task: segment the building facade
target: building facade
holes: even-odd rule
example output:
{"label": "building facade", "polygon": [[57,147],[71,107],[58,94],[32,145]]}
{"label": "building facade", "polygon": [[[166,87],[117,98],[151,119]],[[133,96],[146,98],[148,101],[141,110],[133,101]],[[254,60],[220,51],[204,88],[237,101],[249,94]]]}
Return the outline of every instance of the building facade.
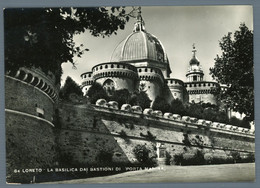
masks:
{"label": "building facade", "polygon": [[196,50],[193,44],[193,55],[189,63],[189,67],[186,75],[187,79],[187,83],[175,78],[171,78],[171,67],[167,55],[163,46],[159,39],[146,31],[144,22],[140,14],[139,14],[132,33],[126,37],[123,41],[119,43],[113,52],[109,62],[99,64],[93,67],[92,71],[81,74],[82,83],[81,85],[84,95],[86,95],[89,89],[94,82],[100,83],[109,95],[114,90],[127,89],[131,92],[136,91],[141,85],[146,92],[149,98],[153,101],[159,96],[165,98],[169,103],[174,99],[179,99],[184,103],[193,102],[197,103],[200,102],[218,104],[215,95],[219,88],[219,84],[215,82],[208,82],[203,80],[204,73],[199,61],[196,57]]}

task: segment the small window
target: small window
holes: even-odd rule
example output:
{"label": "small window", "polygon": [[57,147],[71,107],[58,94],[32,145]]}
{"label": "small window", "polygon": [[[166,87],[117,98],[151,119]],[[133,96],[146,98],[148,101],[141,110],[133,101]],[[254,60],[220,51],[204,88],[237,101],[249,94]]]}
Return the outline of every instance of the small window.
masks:
{"label": "small window", "polygon": [[105,68],[108,68],[108,65],[105,65]]}
{"label": "small window", "polygon": [[111,68],[114,68],[114,65],[112,63]]}
{"label": "small window", "polygon": [[38,115],[38,117],[44,118],[44,108],[42,108],[36,107],[36,112]]}

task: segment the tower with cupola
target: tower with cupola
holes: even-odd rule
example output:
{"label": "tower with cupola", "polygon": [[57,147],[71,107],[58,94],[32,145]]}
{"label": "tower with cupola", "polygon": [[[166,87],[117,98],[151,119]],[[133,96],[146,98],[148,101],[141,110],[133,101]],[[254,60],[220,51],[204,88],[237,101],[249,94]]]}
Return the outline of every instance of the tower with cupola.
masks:
{"label": "tower with cupola", "polygon": [[187,82],[185,82],[185,86],[189,95],[189,102],[202,103],[207,103],[216,104],[218,103],[217,98],[217,94],[219,90],[220,86],[217,82],[213,82],[205,81],[203,80],[204,75],[202,67],[200,64],[200,62],[196,56],[197,51],[195,47],[195,44],[193,44],[192,55],[192,57],[189,63],[188,69],[186,74]]}

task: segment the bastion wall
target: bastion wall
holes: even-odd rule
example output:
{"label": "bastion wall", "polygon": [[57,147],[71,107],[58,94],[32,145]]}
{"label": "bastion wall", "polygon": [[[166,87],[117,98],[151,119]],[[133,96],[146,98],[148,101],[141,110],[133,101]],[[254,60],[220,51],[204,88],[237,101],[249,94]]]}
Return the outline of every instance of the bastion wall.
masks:
{"label": "bastion wall", "polygon": [[[189,154],[195,153],[197,148],[202,148],[206,153],[218,156],[230,155],[231,151],[236,151],[245,156],[254,152],[255,148],[254,141],[254,135],[248,130],[241,130],[235,127],[231,130],[229,125],[220,124],[206,121],[208,124],[198,119],[195,123],[193,118],[175,116],[176,119],[137,112],[124,111],[101,106],[89,105],[77,105],[63,104],[60,108],[59,114],[61,127],[58,144],[64,155],[69,155],[75,164],[96,164],[98,159],[98,155],[101,150],[105,150],[112,153],[113,157],[113,162],[118,163],[122,162],[127,163],[135,163],[136,161],[133,150],[136,145],[145,145],[151,151],[149,155],[156,157],[156,147],[157,143],[163,144],[166,148],[167,153],[173,158],[177,154],[184,152],[185,150],[189,150]],[[184,140],[190,143],[188,147]]]}
{"label": "bastion wall", "polygon": [[54,122],[53,124],[55,109],[55,105],[57,98],[57,91],[54,87],[54,81],[46,76],[35,73],[35,70],[30,70],[24,69],[5,76],[5,107],[6,141],[6,156],[7,182],[22,182],[28,178],[28,182],[33,178],[27,174],[15,173],[15,170],[27,169],[44,168],[54,166],[57,159],[56,156],[56,149],[54,129]]}

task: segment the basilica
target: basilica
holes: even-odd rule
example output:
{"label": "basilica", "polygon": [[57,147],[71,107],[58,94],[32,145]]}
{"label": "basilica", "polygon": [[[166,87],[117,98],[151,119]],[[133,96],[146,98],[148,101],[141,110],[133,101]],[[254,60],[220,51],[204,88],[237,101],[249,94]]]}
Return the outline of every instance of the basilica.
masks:
{"label": "basilica", "polygon": [[144,22],[140,14],[139,14],[133,30],[131,34],[127,36],[124,40],[117,45],[112,54],[110,61],[99,64],[93,67],[91,71],[81,74],[82,83],[81,86],[85,96],[88,90],[94,82],[100,83],[109,95],[113,90],[127,89],[131,92],[138,90],[141,85],[143,87],[151,101],[154,101],[157,96],[165,98],[169,103],[174,99],[179,99],[184,103],[193,102],[197,103],[199,102],[217,104],[216,93],[221,86],[215,82],[204,81],[203,77],[204,73],[199,61],[196,57],[196,50],[195,45],[193,45],[192,56],[189,62],[189,66],[186,75],[187,81],[182,81],[171,76],[171,67],[167,55],[163,46],[159,39],[146,31]]}

